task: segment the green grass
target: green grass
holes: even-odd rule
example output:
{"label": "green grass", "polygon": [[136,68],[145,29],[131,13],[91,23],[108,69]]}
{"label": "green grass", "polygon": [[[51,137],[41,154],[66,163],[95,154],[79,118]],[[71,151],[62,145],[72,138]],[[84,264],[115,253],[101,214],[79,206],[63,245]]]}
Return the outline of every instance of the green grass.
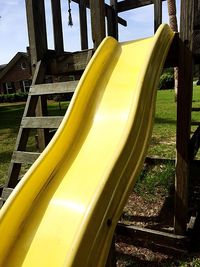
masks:
{"label": "green grass", "polygon": [[[25,105],[25,103],[16,103],[8,104],[0,104],[0,185],[3,184],[7,176],[8,169],[11,158],[12,152],[13,152],[19,127],[23,113]],[[68,105],[68,102],[61,102],[61,111],[57,102],[49,102],[48,109],[49,115],[58,115],[60,116],[64,114]],[[32,130],[28,143],[27,151],[32,151],[36,150],[35,141],[35,136],[36,132]],[[24,172],[27,168],[25,165]]]}

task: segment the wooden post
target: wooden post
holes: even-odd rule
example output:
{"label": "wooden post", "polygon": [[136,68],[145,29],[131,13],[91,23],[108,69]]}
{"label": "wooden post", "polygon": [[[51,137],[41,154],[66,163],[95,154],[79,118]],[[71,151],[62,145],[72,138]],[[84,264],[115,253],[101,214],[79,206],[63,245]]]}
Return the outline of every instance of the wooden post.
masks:
{"label": "wooden post", "polygon": [[114,267],[118,266],[115,264],[117,264],[116,259],[115,244],[115,236],[114,234],[113,238],[109,253],[105,267]]}
{"label": "wooden post", "polygon": [[177,151],[176,166],[175,196],[175,209],[174,228],[175,234],[184,234],[186,230],[187,223],[188,201],[188,182],[190,165],[189,158],[190,129],[191,121],[192,89],[193,91],[193,68],[192,45],[194,10],[193,1],[187,0],[181,0],[181,11],[180,36],[179,59],[179,73],[178,84],[177,107],[177,124],[176,147]]}
{"label": "wooden post", "polygon": [[[47,41],[46,24],[45,13],[44,0],[26,0],[26,5],[27,19],[29,38],[29,43],[31,59],[32,72],[32,76],[34,76],[36,65],[37,67],[37,62],[44,59],[47,54],[48,48]],[[47,144],[48,136],[47,130],[43,130],[39,129],[38,132],[38,136],[40,151],[44,149]],[[47,114],[46,101],[47,100],[43,97],[38,99],[37,115],[42,116]],[[43,76],[43,81],[40,82],[44,82],[44,78]]]}
{"label": "wooden post", "polygon": [[91,21],[92,35],[93,42],[94,44],[94,49],[96,49],[104,38],[106,34],[105,33],[105,9],[104,0],[90,0]]}
{"label": "wooden post", "polygon": [[63,36],[62,25],[61,8],[60,0],[51,0],[52,11],[53,23],[54,38],[54,42],[55,50],[57,54],[62,54],[64,51]]}
{"label": "wooden post", "polygon": [[87,19],[86,4],[86,0],[80,0],[79,3],[79,10],[80,26],[80,30],[81,44],[81,48],[82,50],[87,49],[88,49],[88,38],[87,23]]}
{"label": "wooden post", "polygon": [[154,32],[156,32],[156,31],[162,22],[162,0],[154,0]]}
{"label": "wooden post", "polygon": [[27,19],[29,38],[29,43],[31,58],[32,67],[32,71],[34,72],[36,65],[39,60],[43,59],[45,54],[47,53],[47,41],[46,24],[45,15],[44,0],[26,0],[26,5]]}
{"label": "wooden post", "polygon": [[112,8],[113,9],[108,9],[107,12],[107,19],[108,31],[108,35],[111,36],[112,36],[118,40],[118,21],[117,16],[118,18],[117,9],[117,0],[110,0],[110,5]]}

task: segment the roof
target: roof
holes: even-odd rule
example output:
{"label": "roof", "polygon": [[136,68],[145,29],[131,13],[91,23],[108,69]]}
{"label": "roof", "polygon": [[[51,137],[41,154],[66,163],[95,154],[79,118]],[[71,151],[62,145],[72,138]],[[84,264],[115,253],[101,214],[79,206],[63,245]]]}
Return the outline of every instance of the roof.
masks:
{"label": "roof", "polygon": [[4,64],[0,65],[0,71],[1,71],[5,68],[7,64]]}
{"label": "roof", "polygon": [[0,66],[0,78],[1,80],[2,78],[16,63],[21,57],[27,58],[28,60],[28,54],[24,52],[18,52],[11,60],[8,64],[2,65],[0,65],[1,66],[5,66],[4,67],[2,70]]}

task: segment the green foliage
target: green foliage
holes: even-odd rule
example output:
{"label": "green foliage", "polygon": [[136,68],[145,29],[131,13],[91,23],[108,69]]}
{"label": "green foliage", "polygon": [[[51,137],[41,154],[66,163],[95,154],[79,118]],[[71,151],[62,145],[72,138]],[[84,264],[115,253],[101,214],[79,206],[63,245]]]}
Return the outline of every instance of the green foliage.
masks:
{"label": "green foliage", "polygon": [[160,78],[159,87],[159,89],[170,89],[174,88],[174,74],[170,72],[166,72],[162,74]]}
{"label": "green foliage", "polygon": [[22,102],[26,101],[28,94],[26,93],[19,92],[21,93],[7,94],[0,94],[0,103],[9,103],[18,102]]}

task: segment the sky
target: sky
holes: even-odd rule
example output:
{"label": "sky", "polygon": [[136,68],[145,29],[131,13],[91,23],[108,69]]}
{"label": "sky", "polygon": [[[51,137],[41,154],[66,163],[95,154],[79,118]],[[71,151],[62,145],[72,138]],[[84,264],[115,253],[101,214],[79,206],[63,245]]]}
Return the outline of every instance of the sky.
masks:
{"label": "sky", "polygon": [[[29,44],[28,39],[26,15],[25,0],[0,0],[0,64],[7,64],[17,52],[25,52],[26,48]],[[125,12],[118,14],[127,21],[128,25],[127,27],[119,25],[119,40],[124,41],[147,37],[153,35],[154,20],[153,15],[153,5],[144,7]],[[80,50],[80,42],[78,5],[72,2],[71,6],[73,23],[72,27],[68,26],[68,0],[61,0],[62,12],[62,19],[64,38],[64,46],[66,51],[75,51]],[[50,49],[54,49],[53,42],[52,20],[51,15],[51,7],[50,0],[45,0],[45,5],[47,26],[48,46]],[[163,3],[163,23],[168,23],[168,17],[167,4],[165,0]],[[177,14],[179,19],[180,0],[176,0],[177,4]],[[91,33],[89,29],[89,46],[92,48]],[[87,18],[88,20],[88,26],[90,23],[90,15],[88,10]]]}

